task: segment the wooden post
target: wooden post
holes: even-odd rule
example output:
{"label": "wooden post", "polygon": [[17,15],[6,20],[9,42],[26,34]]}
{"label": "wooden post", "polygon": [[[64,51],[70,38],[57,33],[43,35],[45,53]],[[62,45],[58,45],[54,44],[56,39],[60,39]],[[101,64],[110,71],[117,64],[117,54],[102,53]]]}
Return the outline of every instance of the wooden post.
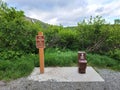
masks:
{"label": "wooden post", "polygon": [[44,48],[39,48],[39,55],[40,67],[40,72],[41,74],[44,73]]}
{"label": "wooden post", "polygon": [[[40,48],[39,49],[39,56],[40,68],[40,73],[43,74],[44,72],[44,47]],[[39,32],[38,35],[43,36],[43,32]]]}

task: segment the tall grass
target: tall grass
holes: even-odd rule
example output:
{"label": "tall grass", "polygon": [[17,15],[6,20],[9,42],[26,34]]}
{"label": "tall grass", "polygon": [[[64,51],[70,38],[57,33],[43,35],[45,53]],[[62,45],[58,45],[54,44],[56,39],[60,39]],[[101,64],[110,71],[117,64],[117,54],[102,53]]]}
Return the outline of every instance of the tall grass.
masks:
{"label": "tall grass", "polygon": [[118,61],[109,57],[101,55],[95,54],[87,54],[87,60],[89,65],[92,66],[98,67],[101,68],[107,68],[116,70],[120,71],[120,61]]}
{"label": "tall grass", "polygon": [[45,58],[45,64],[48,66],[72,66],[75,62],[76,64],[77,59],[76,55],[77,57],[77,53],[72,51],[63,51],[57,50],[52,52],[46,51]]}
{"label": "tall grass", "polygon": [[12,60],[0,60],[0,81],[1,79],[5,80],[10,81],[8,80],[19,78],[22,76],[26,76],[30,74],[32,71],[34,67],[34,65],[33,61],[34,55],[24,55],[26,56],[22,56],[22,57],[15,60],[10,61]]}
{"label": "tall grass", "polygon": [[[68,50],[64,51],[57,49],[48,49],[46,50],[45,51],[45,66],[48,67],[53,66],[51,67],[56,66],[70,66],[75,65],[73,64],[77,62],[77,56],[76,58],[77,54],[75,51],[72,51]],[[36,60],[35,62],[35,66],[39,66],[39,60]]]}
{"label": "tall grass", "polygon": [[[29,75],[32,71],[34,67],[39,67],[39,59],[38,54],[28,54],[24,55],[20,56],[22,57],[16,58],[13,60],[9,60],[7,57],[7,60],[0,60],[0,80],[10,80],[19,78],[25,76]],[[77,66],[77,62],[78,60],[77,55],[77,51],[64,50],[54,49],[46,49],[45,52],[45,67],[51,67],[62,66],[60,67],[67,66]],[[87,54],[87,57],[88,65],[95,67],[104,68],[108,68],[120,71],[120,62],[117,60],[115,60],[106,56],[103,56],[95,54]]]}

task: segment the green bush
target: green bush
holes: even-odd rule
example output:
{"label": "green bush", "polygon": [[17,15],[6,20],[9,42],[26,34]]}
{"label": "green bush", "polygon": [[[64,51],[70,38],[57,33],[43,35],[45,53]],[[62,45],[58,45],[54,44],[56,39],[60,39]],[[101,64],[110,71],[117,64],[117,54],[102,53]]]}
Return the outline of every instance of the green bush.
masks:
{"label": "green bush", "polygon": [[25,17],[24,12],[22,11],[17,11],[15,8],[11,7],[10,8],[4,3],[1,4],[2,0],[0,3],[0,51],[4,51],[4,49],[9,50],[17,51],[21,51],[21,50],[27,53],[32,53],[30,52],[34,53],[36,52],[35,41],[35,36],[40,28],[36,23],[32,23],[32,22],[26,20]]}
{"label": "green bush", "polygon": [[71,50],[75,49],[76,50],[78,48],[79,44],[78,45],[79,39],[78,38],[78,34],[76,30],[68,30],[70,29],[66,30],[64,29],[60,31],[59,30],[58,36],[59,34],[60,40],[58,41],[59,47],[66,49],[71,49]]}
{"label": "green bush", "polygon": [[118,49],[114,49],[116,50],[110,51],[108,52],[108,56],[110,56],[110,57],[120,61],[120,50]]}
{"label": "green bush", "polygon": [[51,25],[52,26],[49,26],[48,30],[45,30],[43,31],[45,36],[46,47],[52,48],[57,47],[58,47],[58,43],[60,39],[59,35],[58,34],[59,31],[61,30],[59,26],[55,26]]}
{"label": "green bush", "polygon": [[16,60],[16,59],[21,57],[24,53],[23,51],[15,51],[9,50],[5,50],[1,52],[0,53],[0,60]]}

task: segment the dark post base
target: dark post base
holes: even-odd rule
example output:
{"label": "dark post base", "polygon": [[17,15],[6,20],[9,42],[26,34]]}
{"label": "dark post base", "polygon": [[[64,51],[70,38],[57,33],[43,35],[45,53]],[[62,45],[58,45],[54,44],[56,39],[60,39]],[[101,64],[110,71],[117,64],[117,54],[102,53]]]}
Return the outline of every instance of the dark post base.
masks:
{"label": "dark post base", "polygon": [[78,68],[78,72],[82,74],[85,74],[87,72],[85,71],[87,70]]}
{"label": "dark post base", "polygon": [[79,61],[79,65],[78,72],[83,74],[86,73],[87,61],[85,60],[83,61]]}

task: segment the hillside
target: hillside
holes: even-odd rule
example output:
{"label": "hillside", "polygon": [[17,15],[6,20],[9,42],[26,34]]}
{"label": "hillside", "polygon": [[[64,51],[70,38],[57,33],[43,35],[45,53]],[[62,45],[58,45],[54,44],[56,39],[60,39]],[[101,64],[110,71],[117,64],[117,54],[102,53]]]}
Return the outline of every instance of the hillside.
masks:
{"label": "hillside", "polygon": [[47,29],[50,25],[50,24],[45,23],[37,19],[32,18],[25,16],[25,19],[32,22],[33,23],[39,22],[38,23],[40,24],[41,28]]}

